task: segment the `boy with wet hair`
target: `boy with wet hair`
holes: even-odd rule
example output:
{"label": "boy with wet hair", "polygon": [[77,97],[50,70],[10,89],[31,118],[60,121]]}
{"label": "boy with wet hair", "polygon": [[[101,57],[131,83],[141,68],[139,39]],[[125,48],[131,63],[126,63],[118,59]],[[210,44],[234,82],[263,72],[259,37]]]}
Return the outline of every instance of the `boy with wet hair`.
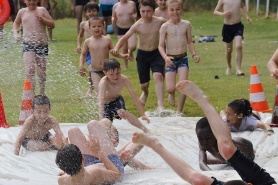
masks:
{"label": "boy with wet hair", "polygon": [[[218,150],[217,141],[212,131],[208,121],[206,117],[203,117],[197,122],[196,127],[196,132],[199,144],[199,166],[201,170],[206,171],[211,170],[211,168],[207,165],[210,164],[228,164],[226,160],[222,157]],[[233,141],[237,148],[251,160],[253,161],[255,157],[253,148],[253,144],[248,140],[240,137],[234,137]],[[206,152],[208,152],[213,156],[208,156]]]}
{"label": "boy with wet hair", "polygon": [[121,70],[120,63],[115,59],[105,59],[103,66],[103,71],[105,75],[100,81],[99,86],[98,100],[99,102],[98,110],[99,114],[99,120],[106,118],[113,122],[113,118],[115,117],[118,119],[126,119],[134,126],[146,132],[150,132],[139,120],[139,119],[132,114],[130,112],[126,111],[125,104],[123,97],[121,96],[121,92],[124,87],[126,87],[134,101],[137,108],[138,109],[143,120],[146,120],[149,124],[150,120],[145,114],[143,107],[130,83],[129,78],[121,74]]}
{"label": "boy with wet hair", "polygon": [[154,16],[160,17],[162,17],[167,20],[170,18],[170,17],[167,11],[167,0],[156,0],[156,4],[159,6],[155,9]]}
{"label": "boy with wet hair", "polygon": [[[67,142],[60,128],[58,121],[54,117],[50,116],[50,101],[47,96],[42,95],[38,95],[33,98],[32,105],[32,109],[33,113],[26,120],[16,140],[14,150],[14,155],[19,155],[20,149],[21,144],[25,149],[33,151],[40,151],[57,150]],[[49,131],[49,130],[53,129],[55,133],[54,137]]]}
{"label": "boy with wet hair", "polygon": [[164,109],[164,79],[165,63],[158,50],[159,36],[159,30],[161,26],[166,20],[161,17],[157,17],[153,16],[156,5],[154,0],[140,0],[140,10],[141,18],[134,24],[130,28],[126,33],[117,43],[112,53],[118,53],[119,49],[124,45],[131,36],[135,33],[137,34],[139,43],[138,46],[136,61],[137,61],[137,67],[142,93],[139,99],[142,105],[145,105],[149,94],[150,70],[152,70],[153,77],[155,82],[155,88],[156,94],[158,101],[158,111],[161,113]]}

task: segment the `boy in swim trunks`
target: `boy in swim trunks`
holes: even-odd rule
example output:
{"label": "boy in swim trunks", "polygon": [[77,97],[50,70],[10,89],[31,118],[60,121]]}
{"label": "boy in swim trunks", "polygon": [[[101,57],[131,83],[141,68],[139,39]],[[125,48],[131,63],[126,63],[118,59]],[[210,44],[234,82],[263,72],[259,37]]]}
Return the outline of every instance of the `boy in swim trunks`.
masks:
{"label": "boy in swim trunks", "polygon": [[118,119],[127,119],[131,124],[145,132],[149,132],[149,130],[141,123],[137,117],[127,111],[126,111],[124,99],[121,95],[121,91],[125,86],[127,88],[137,108],[138,109],[143,120],[146,120],[148,124],[150,121],[148,117],[145,114],[143,107],[130,83],[129,79],[125,76],[121,74],[120,63],[115,59],[106,59],[104,62],[103,71],[105,75],[101,80],[99,84],[99,89],[98,98],[99,104],[98,108],[99,116],[99,120],[106,118],[112,122],[114,117]]}
{"label": "boy in swim trunks", "polygon": [[[245,7],[244,6],[242,0],[219,0],[214,12],[215,15],[222,16],[224,17],[224,23],[222,31],[223,41],[226,42],[226,58],[227,64],[228,66],[226,71],[226,75],[230,75],[232,66],[231,65],[231,60],[232,56],[231,56],[233,49],[233,39],[235,39],[236,49],[236,75],[241,76],[246,75],[241,71],[242,55],[242,42],[244,29],[244,25],[241,22],[241,15],[240,10],[243,13],[247,20],[250,25],[252,24],[252,20],[249,17]],[[223,12],[219,12],[221,8],[223,8]]]}
{"label": "boy in swim trunks", "polygon": [[32,88],[35,95],[35,69],[37,69],[37,74],[39,78],[40,92],[39,94],[43,95],[45,94],[46,74],[46,63],[48,55],[48,40],[46,32],[46,27],[53,29],[55,27],[54,22],[47,10],[43,7],[37,7],[38,0],[25,0],[26,8],[20,9],[17,15],[13,25],[14,37],[17,42],[20,38],[18,30],[21,24],[23,28],[23,34],[22,38],[23,42],[23,57],[25,65],[26,74],[26,78],[30,79]]}
{"label": "boy in swim trunks", "polygon": [[154,0],[140,0],[140,10],[141,18],[131,26],[129,30],[117,43],[113,51],[114,53],[118,53],[119,50],[135,32],[138,37],[138,49],[136,58],[137,64],[137,69],[141,87],[142,93],[139,99],[142,105],[145,105],[149,94],[150,70],[152,70],[152,74],[155,82],[155,88],[156,94],[158,101],[158,110],[161,114],[164,110],[164,81],[165,63],[158,50],[159,36],[159,30],[161,26],[166,20],[161,17],[157,17],[153,16],[156,5]]}
{"label": "boy in swim trunks", "polygon": [[[212,132],[211,128],[208,121],[206,117],[203,117],[197,122],[196,127],[196,132],[199,144],[199,166],[201,170],[206,171],[211,170],[208,165],[209,164],[228,164],[226,160],[223,158],[219,152],[216,139]],[[253,148],[253,144],[248,140],[240,137],[234,137],[233,140],[234,143],[237,148],[251,160],[253,161],[255,157]],[[208,151],[212,155],[206,155]]]}
{"label": "boy in swim trunks", "polygon": [[241,177],[243,181],[236,180],[225,182],[220,181],[213,177],[209,177],[195,170],[188,164],[173,154],[169,151],[155,138],[142,133],[135,132],[133,135],[132,142],[147,146],[151,148],[162,157],[167,164],[183,179],[191,184],[195,185],[199,184],[204,185],[225,185],[231,184],[242,185],[251,185],[246,183],[251,183],[254,185],[272,185],[277,184],[272,176],[254,162],[249,159],[237,149],[231,137],[231,134],[228,127],[222,120],[214,108],[210,103],[207,96],[202,92],[200,88],[190,81],[185,80],[178,83],[176,87],[181,93],[185,94],[194,100],[203,110],[207,118],[213,133],[217,139],[217,143],[220,153],[224,159],[228,161]]}
{"label": "boy in swim trunks", "polygon": [[[15,155],[19,155],[21,144],[26,150],[36,151],[40,151],[57,150],[67,142],[60,128],[58,121],[54,117],[50,116],[50,101],[47,96],[42,95],[38,95],[33,98],[32,104],[32,108],[33,114],[28,117],[24,123],[18,136],[15,143],[14,152]],[[53,129],[56,135],[53,135],[48,131]]]}
{"label": "boy in swim trunks", "polygon": [[[121,0],[113,6],[112,17],[112,21],[117,27],[117,36],[119,40],[130,28],[134,23],[136,20],[137,15],[136,6],[134,2],[133,1],[125,0]],[[136,46],[136,36],[134,33],[123,46],[122,49],[122,53],[128,53],[130,57],[130,61],[134,61],[133,54],[134,50],[135,52]],[[124,66],[124,70],[128,70],[128,61],[124,59],[123,58]]]}
{"label": "boy in swim trunks", "polygon": [[[175,104],[175,94],[176,76],[178,73],[179,81],[188,79],[188,71],[189,69],[187,53],[187,46],[190,51],[195,62],[198,63],[200,58],[196,53],[191,33],[191,23],[186,20],[182,20],[181,17],[183,10],[183,4],[181,0],[167,0],[167,10],[170,18],[167,22],[162,25],[160,29],[159,50],[161,54],[165,61],[166,69],[166,76],[165,74],[166,82],[166,89],[169,94],[168,97],[168,101],[173,107]],[[185,94],[179,94],[178,98],[177,115],[180,116],[182,112],[186,98]],[[166,52],[165,49],[165,42],[166,44]]]}
{"label": "boy in swim trunks", "polygon": [[[88,52],[90,52],[91,58],[91,63],[89,67],[91,74],[91,78],[97,94],[98,90],[98,86],[100,79],[104,76],[103,69],[103,64],[104,60],[109,58],[109,51],[114,48],[113,47],[112,39],[108,35],[106,36],[103,35],[104,23],[103,19],[95,16],[89,19],[89,30],[91,31],[92,35],[91,37],[87,38],[84,42],[83,48],[80,56],[79,65],[80,73],[81,77],[86,75],[86,70],[84,67],[84,62]],[[119,53],[121,54],[113,54],[113,56],[123,58],[128,58],[128,54],[123,54]]]}
{"label": "boy in swim trunks", "polygon": [[[50,4],[49,0],[40,0],[40,6],[45,7],[48,12],[49,12],[50,15],[50,17],[53,11],[57,5],[57,0],[51,0],[52,2],[52,6],[50,6]],[[48,28],[48,33],[49,41],[52,41],[52,29],[50,28]]]}

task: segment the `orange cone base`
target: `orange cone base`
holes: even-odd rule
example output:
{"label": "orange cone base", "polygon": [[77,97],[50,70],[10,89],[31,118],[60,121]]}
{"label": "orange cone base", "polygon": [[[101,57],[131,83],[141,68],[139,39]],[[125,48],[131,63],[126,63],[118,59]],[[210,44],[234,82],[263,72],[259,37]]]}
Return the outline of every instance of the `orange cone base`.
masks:
{"label": "orange cone base", "polygon": [[262,102],[251,102],[250,100],[250,103],[252,107],[253,110],[259,112],[263,112],[263,113],[267,112],[271,112],[273,110],[269,108],[267,103],[266,101]]}

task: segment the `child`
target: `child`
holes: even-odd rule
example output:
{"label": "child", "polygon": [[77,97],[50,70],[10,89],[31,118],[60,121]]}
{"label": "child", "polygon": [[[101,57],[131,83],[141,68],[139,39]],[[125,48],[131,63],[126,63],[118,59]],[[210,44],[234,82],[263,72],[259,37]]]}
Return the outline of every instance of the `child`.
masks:
{"label": "child", "polygon": [[[33,112],[26,120],[16,140],[14,150],[14,154],[19,156],[20,149],[21,144],[25,149],[33,151],[38,151],[57,150],[67,142],[63,135],[57,120],[54,117],[50,116],[50,101],[47,96],[42,95],[38,95],[33,98],[32,104],[32,108]],[[49,130],[53,129],[55,133],[54,137],[49,131]]]}
{"label": "child", "polygon": [[133,125],[145,132],[149,132],[149,130],[132,114],[127,111],[126,112],[124,100],[120,93],[125,86],[127,88],[133,100],[141,115],[142,119],[147,121],[148,123],[150,122],[149,118],[145,114],[142,105],[139,100],[129,80],[126,76],[122,75],[121,72],[120,63],[115,59],[105,59],[103,66],[103,71],[105,75],[101,80],[99,84],[99,90],[98,97],[99,105],[98,109],[99,115],[99,119],[107,118],[111,121],[113,121],[113,117],[126,119]]}
{"label": "child", "polygon": [[71,10],[75,12],[77,20],[77,31],[78,35],[79,33],[80,28],[79,28],[81,21],[82,23],[83,12],[85,5],[89,2],[91,1],[89,0],[70,0],[71,4]]}
{"label": "child", "polygon": [[[133,1],[125,0],[121,0],[113,6],[112,15],[112,23],[116,24],[117,28],[117,31],[116,31],[118,39],[120,39],[130,28],[134,23],[136,19],[137,15],[136,6],[134,2]],[[130,57],[130,60],[132,61],[134,60],[133,55],[134,50],[135,52],[136,46],[136,36],[134,33],[123,46],[122,51],[123,49],[123,53],[128,53]],[[124,70],[128,70],[128,61],[124,59]]]}
{"label": "child", "polygon": [[134,132],[133,136],[132,141],[139,144],[148,146],[155,152],[162,157],[165,162],[183,179],[191,184],[196,185],[198,184],[203,185],[233,185],[248,185],[247,183],[255,185],[270,185],[277,184],[272,176],[257,164],[253,161],[250,160],[237,149],[232,140],[230,131],[227,126],[223,122],[217,113],[213,106],[209,101],[208,97],[204,94],[200,88],[190,81],[185,80],[178,83],[176,87],[181,93],[185,94],[194,100],[203,110],[208,119],[210,125],[213,133],[217,139],[217,143],[219,151],[223,158],[229,162],[243,180],[232,180],[227,182],[223,182],[218,180],[214,177],[210,177],[203,174],[199,172],[194,170],[190,165],[181,159],[176,156],[164,147],[157,138],[151,137],[143,133]]}
{"label": "child", "polygon": [[[81,48],[84,32],[85,34],[85,39],[86,39],[92,36],[92,32],[89,29],[89,22],[87,21],[82,21],[80,24],[79,28],[80,28],[77,40],[77,45],[76,52],[79,53],[83,50]],[[84,10],[87,18],[89,19],[93,17],[98,15],[99,11],[99,7],[97,3],[93,2],[90,2],[86,4]],[[91,96],[92,94],[93,85],[90,71],[89,72],[89,84],[90,82],[89,88],[86,94],[87,96]],[[86,56],[86,62],[89,67],[91,63],[91,56],[89,50]],[[104,27],[103,30],[103,35],[106,35],[106,32]]]}
{"label": "child", "polygon": [[[217,141],[212,131],[209,123],[206,117],[203,117],[197,122],[196,127],[196,132],[199,144],[199,165],[201,170],[206,171],[211,170],[208,166],[208,164],[228,164],[224,158],[223,158],[219,152],[217,144]],[[232,139],[234,143],[237,148],[251,160],[253,161],[255,157],[253,148],[253,144],[248,140],[240,137],[236,137]],[[208,152],[213,156],[207,156],[207,152]]]}
{"label": "child", "polygon": [[256,128],[260,128],[264,130],[266,130],[268,135],[272,135],[274,133],[273,129],[271,129],[269,125],[262,122],[258,119],[258,116],[254,115],[253,111],[252,113],[252,108],[249,101],[245,99],[236,99],[229,103],[226,108],[226,112],[222,110],[221,109],[220,115],[225,123],[227,123],[228,126],[231,132],[237,132],[248,131],[246,130],[252,131],[256,129]]}
{"label": "child", "polygon": [[154,15],[155,16],[159,17],[163,17],[164,19],[169,20],[170,17],[167,11],[167,5],[166,7],[167,0],[156,0],[156,2],[158,6],[155,10]]}
{"label": "child", "polygon": [[[226,42],[226,58],[228,66],[226,71],[226,75],[230,75],[232,66],[231,65],[231,56],[233,48],[233,39],[235,39],[236,47],[236,75],[241,76],[246,75],[241,71],[242,55],[242,42],[244,29],[244,25],[241,22],[241,18],[240,9],[251,26],[252,22],[252,21],[249,17],[245,7],[244,6],[242,0],[229,1],[227,0],[219,0],[214,12],[215,15],[222,16],[224,17],[224,23],[222,31],[223,41]],[[220,10],[223,6],[223,12],[220,12]]]}
{"label": "child", "polygon": [[[52,3],[52,8],[50,5],[49,0],[40,0],[40,6],[45,7],[48,12],[49,12],[50,15],[50,17],[53,11],[57,5],[57,1],[55,0],[51,0],[53,4]],[[52,41],[52,29],[50,28],[48,28],[48,31],[49,41]]]}
{"label": "child", "polygon": [[30,79],[32,88],[35,95],[35,69],[37,65],[37,74],[39,78],[40,92],[41,95],[44,95],[45,91],[46,75],[46,62],[48,54],[48,40],[46,32],[46,27],[53,29],[55,26],[54,22],[51,17],[47,11],[44,7],[37,7],[38,0],[25,0],[25,3],[28,7],[20,9],[17,15],[13,25],[14,34],[14,38],[18,41],[20,39],[18,30],[21,23],[22,24],[23,30],[23,34],[22,38],[23,42],[23,57],[25,64],[26,78]]}
{"label": "child", "polygon": [[138,33],[137,34],[139,41],[137,55],[136,59],[137,63],[137,68],[142,91],[143,91],[139,99],[143,106],[145,105],[148,97],[149,92],[150,70],[152,70],[153,76],[155,82],[155,86],[156,94],[158,101],[158,110],[160,113],[164,111],[163,100],[164,102],[164,84],[163,79],[164,77],[165,65],[164,61],[159,52],[157,48],[159,40],[159,30],[161,26],[166,20],[160,17],[153,16],[155,8],[155,0],[140,0],[140,10],[141,18],[136,23],[132,25],[128,32],[119,40],[113,51],[114,53],[118,53],[118,51],[134,33]]}
{"label": "child", "polygon": [[[99,17],[93,17],[89,19],[89,30],[91,31],[92,35],[91,37],[86,39],[84,43],[82,52],[81,54],[79,63],[80,71],[81,76],[85,76],[86,69],[84,67],[84,63],[87,53],[90,52],[91,59],[91,63],[89,67],[91,74],[91,78],[97,94],[98,90],[98,86],[100,79],[104,76],[103,71],[103,63],[105,59],[109,58],[109,51],[114,48],[113,47],[112,40],[109,36],[105,36],[103,35],[104,23],[103,19]],[[120,54],[113,54],[114,56],[124,58],[128,58],[128,55]]]}
{"label": "child", "polygon": [[[175,94],[176,76],[177,72],[179,76],[179,81],[188,79],[188,69],[189,69],[187,53],[187,46],[190,51],[195,62],[198,63],[201,58],[196,54],[191,34],[191,23],[186,20],[182,20],[181,17],[183,9],[182,0],[167,0],[167,10],[170,18],[167,22],[162,25],[160,29],[159,50],[166,63],[166,76],[165,74],[166,82],[166,89],[169,94],[168,99],[170,105],[175,106]],[[186,97],[184,94],[179,94],[178,99],[177,115],[181,115],[184,105]],[[166,44],[166,53],[165,50],[165,42]]]}
{"label": "child", "polygon": [[267,65],[268,69],[270,73],[271,77],[277,80],[278,80],[278,49],[277,49],[269,61]]}

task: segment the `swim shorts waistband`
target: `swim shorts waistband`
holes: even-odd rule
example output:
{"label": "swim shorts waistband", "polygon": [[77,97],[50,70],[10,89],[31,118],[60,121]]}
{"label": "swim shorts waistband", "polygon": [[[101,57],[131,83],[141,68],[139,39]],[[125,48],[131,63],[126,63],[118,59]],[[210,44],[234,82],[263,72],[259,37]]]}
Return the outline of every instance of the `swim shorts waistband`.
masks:
{"label": "swim shorts waistband", "polygon": [[177,55],[171,55],[167,54],[167,56],[173,57],[174,59],[178,58],[177,59],[187,56],[187,52],[185,52],[185,53]]}
{"label": "swim shorts waistband", "polygon": [[225,26],[234,26],[241,25],[243,23],[241,22],[234,24],[226,24],[224,23]]}

